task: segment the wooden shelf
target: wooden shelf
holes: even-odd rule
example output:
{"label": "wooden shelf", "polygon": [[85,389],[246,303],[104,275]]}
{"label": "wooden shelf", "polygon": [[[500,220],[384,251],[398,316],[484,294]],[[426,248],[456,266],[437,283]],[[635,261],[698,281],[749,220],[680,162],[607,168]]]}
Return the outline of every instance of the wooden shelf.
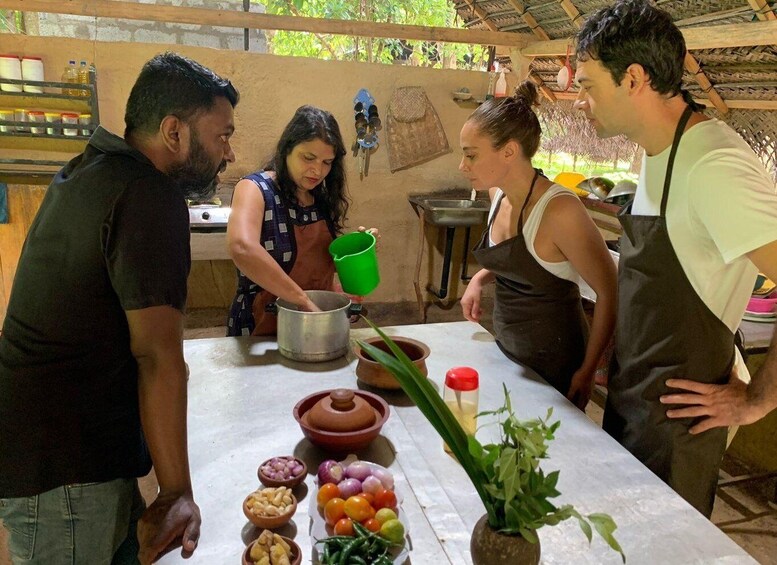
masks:
{"label": "wooden shelf", "polygon": [[8,109],[22,108],[28,110],[58,110],[66,112],[90,113],[92,109],[89,98],[78,98],[67,95],[50,94],[18,93],[0,92],[0,107]]}
{"label": "wooden shelf", "polygon": [[8,184],[29,185],[39,185],[48,186],[51,182],[56,172],[34,172],[6,171],[0,170],[0,182]]}
{"label": "wooden shelf", "polygon": [[82,152],[88,140],[87,136],[53,136],[45,134],[11,134],[11,135],[0,133],[0,149],[11,149],[41,151],[49,151],[65,153],[72,153],[76,154]]}

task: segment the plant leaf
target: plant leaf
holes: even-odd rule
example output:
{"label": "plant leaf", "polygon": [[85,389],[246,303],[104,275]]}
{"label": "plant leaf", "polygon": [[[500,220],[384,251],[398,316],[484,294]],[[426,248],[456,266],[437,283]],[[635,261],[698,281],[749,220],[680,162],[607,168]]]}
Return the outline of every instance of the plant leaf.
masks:
{"label": "plant leaf", "polygon": [[626,557],[621,547],[613,535],[613,533],[617,528],[617,527],[612,517],[604,513],[595,513],[587,515],[588,520],[592,523],[597,532],[612,549],[620,553],[624,564],[626,561]]}

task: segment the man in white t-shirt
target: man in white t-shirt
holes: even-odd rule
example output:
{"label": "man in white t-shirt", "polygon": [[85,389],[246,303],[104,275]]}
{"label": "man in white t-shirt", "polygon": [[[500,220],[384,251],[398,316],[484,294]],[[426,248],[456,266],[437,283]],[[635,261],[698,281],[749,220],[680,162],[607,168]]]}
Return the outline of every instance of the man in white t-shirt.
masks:
{"label": "man in white t-shirt", "polygon": [[774,184],[749,146],[727,124],[706,118],[681,86],[686,42],[669,15],[645,0],[622,0],[591,15],[578,33],[576,78],[582,88],[575,106],[585,113],[601,138],[623,134],[646,150],[638,188],[631,210],[620,215],[624,230],[619,269],[619,304],[614,368],[610,380],[604,428],[703,514],[711,515],[719,465],[725,450],[726,427],[755,422],[777,407],[777,354],[773,339],[763,367],[749,380],[745,366],[734,346],[735,334],[759,270],[774,280],[777,275],[777,195]]}

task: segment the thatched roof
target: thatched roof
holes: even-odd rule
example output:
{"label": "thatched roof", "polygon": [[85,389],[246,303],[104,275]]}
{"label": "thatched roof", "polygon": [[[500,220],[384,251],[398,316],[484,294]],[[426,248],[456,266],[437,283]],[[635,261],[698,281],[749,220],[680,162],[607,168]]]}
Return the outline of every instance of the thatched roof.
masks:
{"label": "thatched roof", "polygon": [[[777,178],[777,37],[773,33],[770,40],[760,41],[760,45],[732,47],[709,45],[697,50],[689,43],[689,54],[693,57],[687,60],[683,86],[708,106],[708,113],[729,123],[747,140]],[[603,6],[611,4],[611,0],[453,0],[455,9],[467,28],[530,34],[540,41],[572,39],[586,15]],[[759,22],[777,20],[777,2],[773,0],[656,0],[657,5],[671,14],[678,27],[686,31],[693,28],[707,30],[724,24],[745,32]],[[548,101],[568,99],[576,95],[575,86],[568,92],[562,92],[555,82],[564,56],[534,56],[530,67],[532,79],[542,85]],[[570,134],[578,143],[574,148],[579,154],[603,153],[611,159],[623,148],[616,142],[599,143],[583,119],[577,124],[585,131],[576,131]],[[546,114],[562,118],[566,126],[574,119],[564,107],[554,110],[545,110]],[[506,52],[498,58],[509,67],[512,61]],[[721,43],[725,43],[725,34],[721,34]],[[607,153],[604,147],[610,147],[613,153]]]}

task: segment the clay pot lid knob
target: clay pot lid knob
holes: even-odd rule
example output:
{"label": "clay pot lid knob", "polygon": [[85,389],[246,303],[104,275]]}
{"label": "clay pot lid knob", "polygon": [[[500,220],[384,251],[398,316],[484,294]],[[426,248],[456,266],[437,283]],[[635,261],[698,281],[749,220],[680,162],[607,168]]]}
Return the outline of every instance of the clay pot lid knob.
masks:
{"label": "clay pot lid knob", "polygon": [[344,389],[335,389],[330,394],[331,404],[332,408],[340,412],[347,412],[352,410],[355,408],[354,397],[354,393],[352,390]]}

